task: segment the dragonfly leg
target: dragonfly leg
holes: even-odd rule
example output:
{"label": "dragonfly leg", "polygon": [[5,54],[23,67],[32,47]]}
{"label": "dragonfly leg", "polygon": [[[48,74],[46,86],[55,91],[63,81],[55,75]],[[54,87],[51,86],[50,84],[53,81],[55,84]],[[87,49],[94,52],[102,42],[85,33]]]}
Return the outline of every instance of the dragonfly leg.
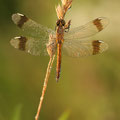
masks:
{"label": "dragonfly leg", "polygon": [[[65,28],[65,32],[70,32],[69,31],[71,23],[71,20],[70,20],[66,23]],[[66,30],[67,28],[67,31]]]}

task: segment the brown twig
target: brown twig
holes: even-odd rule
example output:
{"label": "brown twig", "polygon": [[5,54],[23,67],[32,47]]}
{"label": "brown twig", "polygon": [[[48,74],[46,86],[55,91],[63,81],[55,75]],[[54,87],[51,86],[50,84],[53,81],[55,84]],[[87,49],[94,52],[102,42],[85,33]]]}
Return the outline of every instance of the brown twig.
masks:
{"label": "brown twig", "polygon": [[35,115],[35,120],[38,120],[41,109],[44,97],[46,91],[47,85],[49,78],[52,66],[52,65],[54,61],[55,55],[52,57],[50,57],[50,58],[47,69],[45,78],[42,92],[42,95],[41,95],[39,104],[36,116]]}

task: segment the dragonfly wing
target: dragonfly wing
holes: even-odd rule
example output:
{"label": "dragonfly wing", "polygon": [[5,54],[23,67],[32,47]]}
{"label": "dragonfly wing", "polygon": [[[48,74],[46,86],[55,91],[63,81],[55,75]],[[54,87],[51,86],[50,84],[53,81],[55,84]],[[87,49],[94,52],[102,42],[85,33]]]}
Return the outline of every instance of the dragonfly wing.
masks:
{"label": "dragonfly wing", "polygon": [[[37,38],[29,37],[19,36],[21,37],[16,37],[11,40],[10,42],[12,46],[22,51],[24,51],[30,54],[35,55],[48,55],[46,45],[47,45],[45,41],[48,41],[48,39],[41,41],[41,40]],[[51,43],[52,46],[54,44],[51,42],[49,42],[49,47]]]}
{"label": "dragonfly wing", "polygon": [[106,49],[107,51],[108,46],[105,42],[98,40],[91,40],[93,41],[89,40],[80,41],[76,40],[72,40],[74,41],[71,41],[67,42],[69,41],[64,41],[63,48],[63,52],[69,56],[76,57],[80,57],[94,55],[104,52]]}
{"label": "dragonfly wing", "polygon": [[86,24],[82,26],[71,29],[68,33],[65,33],[65,37],[63,38],[68,39],[80,39],[84,38],[89,37],[96,34],[97,33],[101,31],[107,26],[109,22],[107,18],[103,17],[99,17],[101,18],[98,18],[90,22],[89,22]]}
{"label": "dragonfly wing", "polygon": [[13,14],[12,17],[13,22],[21,29],[26,33],[26,35],[33,37],[36,37],[41,39],[45,39],[49,38],[49,34],[51,33],[55,33],[54,32],[53,30],[43,26],[30,19],[24,15],[19,13],[15,13],[17,14]]}

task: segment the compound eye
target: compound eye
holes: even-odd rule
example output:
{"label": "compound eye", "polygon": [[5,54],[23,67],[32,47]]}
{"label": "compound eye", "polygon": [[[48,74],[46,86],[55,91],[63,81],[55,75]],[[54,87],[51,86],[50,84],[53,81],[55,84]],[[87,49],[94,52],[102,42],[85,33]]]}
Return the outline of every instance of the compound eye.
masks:
{"label": "compound eye", "polygon": [[58,26],[60,25],[60,21],[58,20],[56,23],[57,27]]}
{"label": "compound eye", "polygon": [[63,27],[64,25],[65,27],[65,21],[63,20],[61,22]]}

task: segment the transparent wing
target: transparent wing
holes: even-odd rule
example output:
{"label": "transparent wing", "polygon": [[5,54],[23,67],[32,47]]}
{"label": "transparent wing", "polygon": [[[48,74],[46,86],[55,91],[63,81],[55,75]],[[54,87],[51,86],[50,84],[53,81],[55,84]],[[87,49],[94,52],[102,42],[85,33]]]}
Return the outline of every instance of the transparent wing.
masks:
{"label": "transparent wing", "polygon": [[53,30],[43,26],[30,19],[24,15],[19,13],[15,13],[17,14],[13,14],[12,17],[13,22],[21,29],[25,32],[23,33],[26,33],[27,36],[29,36],[42,39],[47,39],[48,38],[50,33],[54,33],[54,31]]}
{"label": "transparent wing", "polygon": [[67,34],[66,32],[64,38],[67,39],[73,39],[73,41],[76,39],[80,39],[92,36],[93,35],[94,35],[102,30],[107,26],[109,22],[107,18],[101,17],[99,18],[98,18],[90,22],[89,22],[86,24],[82,26],[75,28],[71,29]]}
{"label": "transparent wing", "polygon": [[74,40],[72,41],[64,41],[63,46],[63,53],[64,53],[69,56],[74,57],[80,57],[85,56],[94,55],[104,52],[106,49],[107,51],[108,45],[102,41],[98,40],[86,40],[82,41]]}
{"label": "transparent wing", "polygon": [[21,37],[16,37],[11,40],[10,42],[12,46],[22,51],[24,51],[30,54],[35,55],[48,55],[46,46],[47,44],[45,43],[49,43],[49,46],[54,44],[52,43],[56,41],[54,39],[53,42],[48,42],[48,39],[41,40],[37,38],[30,37],[26,37],[20,36]]}

